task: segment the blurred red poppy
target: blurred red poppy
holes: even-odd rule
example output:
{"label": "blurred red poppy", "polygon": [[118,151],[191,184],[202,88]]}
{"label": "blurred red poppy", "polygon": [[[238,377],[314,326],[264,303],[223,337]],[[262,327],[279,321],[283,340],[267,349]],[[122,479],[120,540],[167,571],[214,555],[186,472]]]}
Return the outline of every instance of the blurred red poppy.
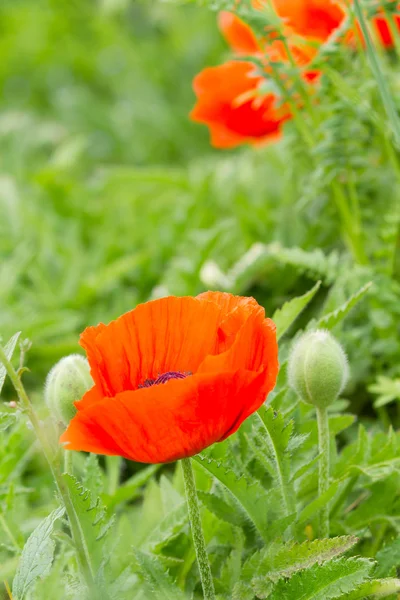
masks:
{"label": "blurred red poppy", "polygon": [[[282,20],[285,32],[290,38],[290,32],[302,36],[310,41],[324,43],[342,24],[347,16],[346,3],[340,0],[253,0],[254,7],[261,10],[270,1],[270,6],[275,9],[276,13]],[[233,14],[224,12],[218,21],[225,37],[235,52],[243,54],[253,52],[255,47],[260,51],[262,49],[259,41],[250,27]],[[393,14],[393,25],[382,10],[379,15],[371,19],[372,24],[378,40],[386,47],[391,47],[394,43],[394,37],[393,26],[400,30],[400,15]],[[400,4],[396,0],[392,0],[392,5],[396,4],[398,13],[400,10]],[[354,33],[344,37],[349,41],[354,41]],[[242,46],[246,39],[248,44]]]}
{"label": "blurred red poppy", "polygon": [[142,304],[106,326],[102,324],[86,329],[81,337],[81,345],[85,348],[95,385],[76,405],[78,412],[61,438],[68,450],[81,450],[110,455],[118,455],[144,463],[162,463],[194,455],[214,443],[223,440],[235,432],[243,421],[260,407],[275,384],[278,371],[278,356],[275,326],[255,300],[217,292],[208,292],[196,297],[171,297]]}
{"label": "blurred red poppy", "polygon": [[197,102],[190,115],[192,120],[209,125],[212,146],[219,148],[230,148],[247,142],[254,145],[258,145],[275,140],[280,137],[282,124],[291,116],[288,107],[284,105],[278,106],[278,100],[274,93],[266,93],[262,91],[264,79],[256,73],[255,67],[252,63],[243,61],[231,61],[222,65],[205,69],[194,78],[193,87],[197,98]]}

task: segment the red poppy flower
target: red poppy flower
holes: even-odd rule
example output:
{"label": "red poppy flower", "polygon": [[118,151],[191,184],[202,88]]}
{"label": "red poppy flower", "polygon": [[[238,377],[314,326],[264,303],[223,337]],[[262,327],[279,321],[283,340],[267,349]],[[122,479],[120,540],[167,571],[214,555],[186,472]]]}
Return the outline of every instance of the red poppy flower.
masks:
{"label": "red poppy flower", "polygon": [[272,93],[263,93],[260,87],[265,80],[261,77],[255,75],[255,68],[253,64],[245,61],[231,61],[222,65],[205,69],[195,77],[193,84],[194,90],[197,97],[197,103],[190,115],[192,120],[209,125],[212,145],[218,148],[226,148],[233,147],[246,142],[255,145],[259,145],[276,139],[280,136],[282,124],[291,116],[287,106],[278,106],[278,98]]}
{"label": "red poppy flower", "polygon": [[[386,17],[384,16],[378,16],[373,19],[373,22],[377,36],[384,47],[391,48],[394,44],[394,37],[392,29]],[[394,25],[400,32],[400,16],[395,15],[393,17],[394,21]],[[400,10],[400,4],[396,7]]]}
{"label": "red poppy flower", "polygon": [[322,42],[326,41],[329,37],[342,23],[346,15],[345,11],[336,0],[271,0],[278,15],[294,32],[305,37],[314,39]]}
{"label": "red poppy flower", "polygon": [[107,326],[102,324],[86,329],[81,337],[81,345],[85,348],[95,385],[76,405],[78,411],[61,439],[68,449],[122,456],[142,463],[162,463],[194,455],[215,442],[221,441],[235,432],[243,421],[260,407],[275,384],[278,370],[277,347],[275,327],[255,300],[217,292],[208,292],[196,297],[170,297],[140,305]]}

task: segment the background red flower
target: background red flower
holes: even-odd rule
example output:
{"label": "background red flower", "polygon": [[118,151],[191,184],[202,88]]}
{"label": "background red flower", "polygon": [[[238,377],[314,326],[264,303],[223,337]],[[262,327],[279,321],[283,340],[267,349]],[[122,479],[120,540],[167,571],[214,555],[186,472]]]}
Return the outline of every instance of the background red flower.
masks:
{"label": "background red flower", "polygon": [[253,144],[261,144],[278,138],[281,134],[282,124],[291,116],[287,106],[278,106],[278,98],[272,93],[263,93],[260,87],[263,82],[263,78],[255,74],[256,68],[252,63],[241,61],[231,61],[222,65],[205,69],[194,78],[193,87],[197,98],[197,102],[190,116],[195,121],[209,125],[212,145],[218,148],[226,148],[233,147],[246,142]]}

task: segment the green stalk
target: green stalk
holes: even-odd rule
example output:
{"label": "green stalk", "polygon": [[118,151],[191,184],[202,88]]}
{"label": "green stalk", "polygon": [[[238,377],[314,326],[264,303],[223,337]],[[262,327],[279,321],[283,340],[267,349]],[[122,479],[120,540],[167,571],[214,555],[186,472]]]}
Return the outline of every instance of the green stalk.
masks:
{"label": "green stalk", "polygon": [[[319,497],[328,490],[329,484],[330,459],[329,444],[329,421],[327,408],[316,407],[318,428],[318,434],[319,452],[320,456],[319,461]],[[326,502],[320,511],[320,523],[319,538],[325,538],[329,537],[329,506]]]}
{"label": "green stalk", "polygon": [[118,488],[119,483],[121,466],[122,462],[122,458],[118,456],[106,456],[105,458],[106,462],[108,483],[107,486],[108,487],[107,492],[110,496],[114,495]]}
{"label": "green stalk", "polygon": [[66,473],[73,474],[73,470],[72,453],[71,451],[65,450],[64,453],[64,472]]}
{"label": "green stalk", "polygon": [[77,555],[79,566],[84,580],[88,586],[89,590],[93,590],[94,578],[89,556],[86,551],[86,545],[79,521],[70,498],[68,490],[61,473],[59,466],[58,456],[54,452],[41,425],[20,378],[6,355],[2,346],[0,344],[0,363],[2,363],[13,385],[23,409],[28,416],[49,466],[57,489],[64,504],[69,521],[73,540]]}
{"label": "green stalk", "polygon": [[354,0],[354,8],[355,14],[359,22],[365,40],[367,52],[371,68],[378,85],[382,100],[385,109],[393,130],[393,135],[396,146],[400,149],[400,120],[388,86],[385,78],[376,52],[374,47],[365,17],[359,0]]}
{"label": "green stalk", "polygon": [[215,600],[215,593],[211,570],[207,554],[204,535],[202,528],[199,505],[191,459],[186,458],[181,461],[183,472],[186,496],[189,516],[194,546],[196,553],[197,559],[203,591],[204,600]]}

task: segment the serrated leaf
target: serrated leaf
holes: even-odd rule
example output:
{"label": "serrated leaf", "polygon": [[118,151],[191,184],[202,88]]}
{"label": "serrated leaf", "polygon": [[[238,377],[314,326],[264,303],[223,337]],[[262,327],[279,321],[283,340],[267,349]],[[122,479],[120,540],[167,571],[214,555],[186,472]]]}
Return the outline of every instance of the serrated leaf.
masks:
{"label": "serrated leaf", "polygon": [[321,317],[318,321],[316,325],[317,328],[322,328],[330,330],[345,318],[355,305],[364,297],[372,286],[372,282],[370,282],[365,285],[357,292],[350,297],[345,303],[335,310],[328,314]]}
{"label": "serrated leaf", "polygon": [[148,592],[150,597],[155,600],[187,600],[187,598],[179,587],[175,585],[156,558],[144,552],[134,549],[134,554],[136,565],[136,570],[141,577]]}
{"label": "serrated leaf", "polygon": [[272,317],[272,319],[276,325],[278,340],[282,337],[313,298],[319,289],[322,281],[318,281],[316,285],[313,288],[303,295],[295,298],[285,303],[281,308],[276,310]]}
{"label": "serrated leaf", "polygon": [[105,507],[101,505],[99,498],[93,499],[90,491],[83,487],[75,477],[69,474],[65,473],[63,477],[67,485],[73,508],[83,534],[84,550],[89,563],[93,569],[93,575],[97,573],[103,562],[103,545],[101,541],[113,524],[113,519],[107,520]]}
{"label": "serrated leaf", "polygon": [[355,536],[344,536],[327,539],[302,542],[302,544],[289,543],[284,545],[272,545],[259,553],[259,558],[258,565],[253,565],[255,577],[259,577],[266,578],[275,583],[282,578],[289,578],[296,572],[324,562],[329,561],[346,552],[356,544],[358,540]]}
{"label": "serrated leaf", "polygon": [[[4,347],[4,350],[8,360],[11,360],[13,354],[19,338],[22,332],[18,332],[13,335]],[[0,395],[5,381],[6,375],[6,369],[0,361]]]}
{"label": "serrated leaf", "polygon": [[209,493],[198,489],[198,496],[201,502],[216,516],[220,519],[235,526],[242,527],[246,525],[246,515],[239,510],[235,510],[233,506],[215,494]]}
{"label": "serrated leaf", "polygon": [[261,435],[265,442],[266,448],[266,452],[269,453],[275,468],[275,478],[280,489],[287,516],[295,511],[295,494],[290,482],[290,458],[289,445],[292,438],[293,428],[293,421],[285,422],[283,415],[275,411],[270,407],[263,405],[257,412],[255,416],[259,419],[261,426],[259,430]]}
{"label": "serrated leaf", "polygon": [[296,572],[289,580],[280,579],[269,596],[269,600],[331,600],[337,598],[343,598],[343,595],[351,592],[358,588],[367,578],[373,566],[372,560],[358,558],[339,558],[319,565],[315,564],[311,568]]}
{"label": "serrated leaf", "polygon": [[254,600],[254,593],[249,583],[242,582],[238,582],[234,587],[232,593],[232,600]]}
{"label": "serrated leaf", "polygon": [[364,600],[368,598],[382,598],[393,595],[400,592],[400,579],[390,578],[389,579],[375,580],[368,581],[364,583],[356,590],[343,596],[343,600]]}
{"label": "serrated leaf", "polygon": [[261,537],[268,541],[269,537],[268,532],[268,523],[267,510],[269,497],[267,493],[258,481],[250,482],[243,476],[239,479],[233,472],[214,460],[199,455],[194,457],[194,463],[217,479],[221,483],[223,484],[239,503],[242,509],[254,525]]}
{"label": "serrated leaf", "polygon": [[23,548],[18,568],[14,578],[12,592],[14,600],[23,600],[37,578],[46,576],[49,572],[53,561],[55,547],[55,543],[51,537],[54,527],[55,522],[63,516],[64,512],[64,507],[59,507],[46,517],[32,533]]}
{"label": "serrated leaf", "polygon": [[188,522],[187,506],[185,501],[184,501],[169,512],[151,532],[147,538],[142,543],[143,549],[155,549],[161,546],[183,528],[183,526]]}
{"label": "serrated leaf", "polygon": [[82,478],[82,482],[83,486],[89,490],[94,497],[100,496],[103,490],[104,485],[102,468],[100,468],[98,456],[94,454],[90,454],[85,458],[84,470]]}

